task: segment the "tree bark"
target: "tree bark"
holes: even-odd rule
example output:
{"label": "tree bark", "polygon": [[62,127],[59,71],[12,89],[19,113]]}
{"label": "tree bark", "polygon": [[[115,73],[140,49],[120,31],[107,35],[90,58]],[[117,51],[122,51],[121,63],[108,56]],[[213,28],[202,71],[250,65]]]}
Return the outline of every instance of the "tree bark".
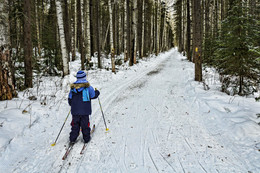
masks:
{"label": "tree bark", "polygon": [[128,61],[129,57],[128,48],[128,18],[127,7],[128,9],[127,4],[127,0],[125,0],[124,3],[124,16],[125,14],[124,19],[124,60],[125,62]]}
{"label": "tree bark", "polygon": [[31,32],[31,0],[25,0],[24,3],[24,54],[25,72],[25,86],[26,88],[30,88],[33,87],[32,80],[32,49]]}
{"label": "tree bark", "polygon": [[145,0],[141,0],[143,1],[143,5],[142,8],[143,6],[142,11],[142,39],[141,44],[142,42],[141,51],[141,57],[145,56],[144,55],[144,49],[145,43],[144,45],[145,31]]}
{"label": "tree bark", "polygon": [[69,73],[69,65],[67,49],[66,44],[64,30],[63,19],[62,12],[62,8],[60,0],[56,0],[56,7],[57,19],[59,31],[60,43],[62,55],[63,69],[63,76],[68,75]]}
{"label": "tree bark", "polygon": [[185,29],[187,29],[186,33],[187,31],[186,35],[187,39],[186,37],[186,47],[187,57],[189,61],[192,61],[191,56],[191,47],[190,49],[191,45],[191,27],[190,12],[190,0],[187,0],[187,28]]}
{"label": "tree bark", "polygon": [[99,14],[99,0],[96,0],[96,21],[97,29],[96,36],[97,34],[96,39],[96,40],[98,56],[98,68],[102,68],[101,60],[100,49],[100,31],[99,33],[100,29],[100,25]]}
{"label": "tree bark", "polygon": [[133,9],[133,24],[134,40],[134,52],[133,63],[136,64],[137,54],[137,25],[138,15],[137,4],[137,0],[134,0]]}
{"label": "tree bark", "polygon": [[71,47],[72,57],[72,61],[74,61],[76,56],[76,42],[77,44],[76,39],[77,41],[76,36],[76,0],[72,0],[71,3],[71,12],[72,16],[71,19],[72,17],[71,21],[72,19],[71,28]]}
{"label": "tree bark", "polygon": [[79,48],[81,56],[81,69],[84,70],[85,68],[85,59],[86,61],[85,56],[83,42],[84,42],[83,38],[82,29],[82,17],[81,10],[82,12],[81,7],[81,0],[77,0],[77,33],[78,33],[77,35],[79,44]]}
{"label": "tree bark", "polygon": [[71,41],[70,37],[71,39],[70,32],[70,21],[68,15],[68,4],[67,0],[64,0],[64,30],[66,45],[68,56],[69,58],[69,54],[71,51]]}
{"label": "tree bark", "polygon": [[39,13],[39,6],[37,2],[37,0],[36,0],[35,5],[35,12],[36,28],[37,42],[38,56],[41,57],[41,47],[40,32],[40,24],[39,20],[40,22]]}
{"label": "tree bark", "polygon": [[218,7],[219,3],[218,5],[218,0],[215,0],[215,9],[214,18],[215,16],[214,21],[214,26],[215,24],[213,32],[214,38],[217,38],[218,36]]}
{"label": "tree bark", "polygon": [[157,41],[156,45],[157,45],[156,51],[156,55],[158,55],[160,51],[160,37],[161,33],[160,35],[161,25],[161,0],[158,0],[157,11]]}
{"label": "tree bark", "polygon": [[86,3],[86,42],[87,40],[86,48],[86,52],[88,64],[91,60],[91,44],[90,29],[90,9],[89,0],[87,0]]}
{"label": "tree bark", "polygon": [[201,51],[202,53],[201,44],[201,0],[194,0],[193,8],[194,12],[194,34],[193,38],[194,42],[194,49],[193,49],[195,57],[195,81],[202,81],[202,60]]}
{"label": "tree bark", "polygon": [[182,40],[183,42],[182,35],[182,19],[183,21],[182,14],[182,6],[183,8],[182,4],[182,0],[179,0],[180,3],[179,6],[180,9],[179,10],[180,14],[177,15],[181,15],[179,17],[179,23],[180,27],[179,25],[178,39],[179,45],[178,50],[179,52],[183,52],[183,44]]}
{"label": "tree bark", "polygon": [[123,48],[123,38],[122,40],[123,36],[122,38],[123,34],[123,26],[122,17],[123,19],[121,9],[122,8],[121,1],[119,1],[118,6],[119,6],[118,11],[119,18],[118,25],[118,50],[119,50],[118,54],[120,54],[122,52]]}
{"label": "tree bark", "polygon": [[0,100],[9,100],[16,96],[15,86],[13,76],[13,69],[10,51],[10,35],[9,31],[8,10],[8,1],[6,0],[1,0],[0,11],[1,15],[0,30]]}
{"label": "tree bark", "polygon": [[111,58],[112,72],[115,72],[115,57],[114,50],[115,52],[114,47],[114,40],[113,35],[114,37],[113,30],[113,18],[112,7],[111,0],[108,0],[109,10],[110,22],[109,20],[110,24],[110,48]]}

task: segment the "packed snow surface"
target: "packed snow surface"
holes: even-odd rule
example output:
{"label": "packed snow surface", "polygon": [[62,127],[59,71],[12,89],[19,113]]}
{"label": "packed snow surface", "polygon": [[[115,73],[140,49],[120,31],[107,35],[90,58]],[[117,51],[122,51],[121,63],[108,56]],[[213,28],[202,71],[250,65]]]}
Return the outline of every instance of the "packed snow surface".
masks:
{"label": "packed snow surface", "polygon": [[[206,82],[210,89],[205,91],[205,85],[194,81],[194,64],[185,60],[183,56],[178,53],[176,48],[155,57],[144,59],[132,67],[124,65],[120,67],[120,71],[116,74],[103,70],[88,70],[88,79],[92,86],[99,89],[101,93],[100,99],[109,131],[106,132],[98,100],[92,100],[93,112],[91,118],[91,125],[96,124],[96,129],[90,142],[87,146],[84,156],[79,154],[83,144],[81,135],[67,159],[63,162],[62,158],[68,145],[71,119],[70,114],[55,146],[50,146],[55,140],[69,112],[70,107],[67,102],[67,98],[69,91],[69,84],[75,81],[75,75],[80,66],[80,60],[70,63],[71,74],[63,79],[56,77],[42,78],[35,87],[19,94],[19,98],[0,102],[0,173],[38,173],[63,172],[74,173],[96,172],[136,172],[140,173],[151,172],[191,172],[234,173],[260,172],[260,128],[257,115],[260,111],[260,103],[251,98],[236,96],[229,96],[218,91],[218,81],[213,73],[207,76]],[[29,100],[28,97],[34,95],[38,100]]]}

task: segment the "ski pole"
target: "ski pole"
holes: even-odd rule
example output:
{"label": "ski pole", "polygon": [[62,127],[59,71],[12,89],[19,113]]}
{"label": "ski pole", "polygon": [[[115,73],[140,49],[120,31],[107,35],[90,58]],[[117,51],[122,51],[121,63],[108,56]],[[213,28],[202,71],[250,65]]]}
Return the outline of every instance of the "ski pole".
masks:
{"label": "ski pole", "polygon": [[71,110],[70,110],[64,122],[58,135],[54,143],[52,144],[51,145],[51,146],[55,146],[61,132],[70,114]]}
{"label": "ski pole", "polygon": [[100,107],[102,114],[104,122],[106,129],[107,132],[109,129],[107,127],[104,115],[101,104],[99,97],[98,98],[98,99]]}

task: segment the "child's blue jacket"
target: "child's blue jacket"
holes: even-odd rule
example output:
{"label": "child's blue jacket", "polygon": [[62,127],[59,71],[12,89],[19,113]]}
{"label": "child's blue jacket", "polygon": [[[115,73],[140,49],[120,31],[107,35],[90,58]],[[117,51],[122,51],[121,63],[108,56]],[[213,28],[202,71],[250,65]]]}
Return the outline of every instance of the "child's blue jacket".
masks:
{"label": "child's blue jacket", "polygon": [[91,104],[91,99],[95,99],[99,96],[100,92],[98,90],[94,90],[92,86],[87,82],[87,83],[71,84],[71,88],[68,99],[68,102],[71,107],[71,114],[74,115],[91,115],[92,111]]}

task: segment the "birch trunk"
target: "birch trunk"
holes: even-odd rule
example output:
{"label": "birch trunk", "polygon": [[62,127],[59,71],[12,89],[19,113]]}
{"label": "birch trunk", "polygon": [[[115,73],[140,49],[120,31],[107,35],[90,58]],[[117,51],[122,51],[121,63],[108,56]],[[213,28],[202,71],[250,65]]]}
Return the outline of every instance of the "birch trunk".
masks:
{"label": "birch trunk", "polygon": [[125,0],[124,3],[124,60],[125,62],[128,61],[128,57],[127,44],[127,25],[128,27],[127,22],[127,0]]}
{"label": "birch trunk", "polygon": [[185,56],[185,45],[186,47],[185,43],[186,45],[185,38],[186,33],[184,32],[186,32],[185,25],[186,20],[185,22],[186,16],[186,9],[185,0],[183,0],[182,5],[182,50],[184,53]]}
{"label": "birch trunk", "polygon": [[56,0],[56,4],[57,18],[58,25],[59,31],[60,42],[61,48],[62,57],[63,67],[63,76],[67,75],[69,74],[69,70],[68,55],[66,47],[65,37],[64,30],[63,22],[62,9],[60,0]]}
{"label": "birch trunk", "polygon": [[[86,29],[85,23],[86,15],[85,10],[86,12],[85,6],[86,0],[82,0],[80,1],[81,5],[80,3],[81,7],[81,26],[82,30],[81,28],[82,33],[81,31],[82,35],[81,33],[82,37],[82,46],[83,50],[82,50],[84,58],[82,59],[84,59],[84,63],[85,63],[87,59],[85,51],[86,44],[85,40],[86,36],[86,32],[84,32]],[[85,67],[84,68],[85,70]]]}
{"label": "birch trunk", "polygon": [[71,26],[72,36],[71,40],[72,46],[71,45],[72,57],[72,61],[74,61],[76,56],[76,39],[75,35],[76,31],[76,8],[75,10],[76,4],[76,0],[72,0],[71,2],[71,6],[72,20]]}
{"label": "birch trunk", "polygon": [[101,62],[100,47],[100,27],[99,12],[99,1],[96,0],[96,24],[97,28],[95,29],[97,29],[97,33],[95,34],[97,34],[96,41],[97,46],[98,58],[98,68],[102,68]]}
{"label": "birch trunk", "polygon": [[75,24],[74,29],[74,37],[73,35],[74,39],[74,47],[75,55],[76,57],[77,45],[78,41],[77,34],[77,27],[78,29],[77,22],[77,0],[73,0],[75,1],[74,8],[74,26]]}
{"label": "birch trunk", "polygon": [[70,37],[71,39],[70,32],[70,24],[68,10],[68,4],[67,0],[64,0],[64,15],[63,17],[64,21],[63,19],[64,25],[63,24],[64,28],[65,39],[66,45],[68,56],[69,57],[71,50],[71,41]]}
{"label": "birch trunk", "polygon": [[154,18],[153,24],[154,22],[153,33],[154,37],[152,38],[154,38],[153,43],[153,47],[155,48],[153,48],[156,55],[157,55],[157,51],[158,53],[157,48],[158,48],[157,45],[158,36],[157,29],[158,25],[157,24],[158,20],[157,22],[158,16],[157,18],[158,14],[158,10],[157,10],[159,6],[158,5],[158,0],[155,0],[155,2],[154,15],[155,13]]}
{"label": "birch trunk", "polygon": [[126,0],[127,4],[127,8],[126,6],[127,12],[127,29],[126,27],[127,33],[127,46],[126,44],[127,48],[127,56],[129,60],[129,64],[132,65],[131,50],[131,27],[130,23],[131,19],[130,14],[130,0]]}
{"label": "birch trunk", "polygon": [[[151,19],[151,27],[150,32],[151,30],[150,37],[151,42],[150,45],[150,49],[149,50],[151,55],[153,53],[154,47],[154,41],[155,37],[154,32],[154,23],[155,19],[154,21],[155,15],[153,12]],[[153,11],[153,7],[154,8],[152,4],[152,10],[150,11]]]}
{"label": "birch trunk", "polygon": [[81,55],[81,69],[84,70],[85,68],[85,61],[84,46],[84,40],[82,30],[82,17],[81,10],[82,12],[81,8],[82,10],[81,0],[77,0],[77,33],[79,46],[79,50]]}
{"label": "birch trunk", "polygon": [[38,55],[40,58],[41,56],[41,49],[40,34],[40,30],[39,19],[39,15],[38,4],[36,0],[35,4],[35,8],[36,22],[36,29],[37,41]]}
{"label": "birch trunk", "polygon": [[157,13],[157,48],[156,55],[158,55],[160,51],[160,33],[161,25],[160,27],[161,21],[161,0],[158,0]]}
{"label": "birch trunk", "polygon": [[165,40],[166,30],[167,28],[166,23],[166,19],[167,15],[166,17],[166,12],[165,12],[163,20],[163,28],[162,26],[163,30],[162,35],[162,39],[161,48],[163,52],[165,49],[166,41]]}
{"label": "birch trunk", "polygon": [[133,63],[136,64],[137,52],[137,25],[138,17],[137,12],[138,14],[137,5],[137,0],[134,0],[133,9],[133,24],[134,40],[134,52]]}
{"label": "birch trunk", "polygon": [[144,46],[145,46],[144,42],[145,32],[144,34],[145,26],[145,0],[143,0],[142,16],[142,40],[141,53],[141,57],[145,56],[144,55]]}
{"label": "birch trunk", "polygon": [[87,0],[86,3],[86,43],[87,41],[86,47],[86,51],[87,61],[90,62],[91,60],[91,44],[90,29],[90,11],[89,0]]}
{"label": "birch trunk", "polygon": [[0,100],[9,100],[16,96],[15,87],[13,76],[13,72],[12,61],[10,55],[10,44],[8,15],[8,0],[0,0],[0,11],[1,15],[0,30],[0,48],[1,46],[0,53]]}
{"label": "birch trunk", "polygon": [[108,23],[108,24],[105,35],[102,42],[104,44],[101,45],[101,49],[104,50],[107,38],[108,32],[110,29],[110,23]]}
{"label": "birch trunk", "polygon": [[121,6],[121,2],[119,2],[119,7],[118,12],[119,16],[119,20],[118,23],[119,21],[119,26],[118,31],[119,29],[118,33],[119,31],[119,35],[118,38],[119,36],[118,41],[119,39],[118,47],[119,53],[118,51],[119,55],[123,49],[122,46],[123,48],[122,39],[123,34],[122,19]]}
{"label": "birch trunk", "polygon": [[115,61],[114,48],[113,33],[113,20],[112,7],[111,0],[108,0],[109,10],[110,22],[109,20],[110,24],[110,48],[111,58],[112,72],[115,72]]}

